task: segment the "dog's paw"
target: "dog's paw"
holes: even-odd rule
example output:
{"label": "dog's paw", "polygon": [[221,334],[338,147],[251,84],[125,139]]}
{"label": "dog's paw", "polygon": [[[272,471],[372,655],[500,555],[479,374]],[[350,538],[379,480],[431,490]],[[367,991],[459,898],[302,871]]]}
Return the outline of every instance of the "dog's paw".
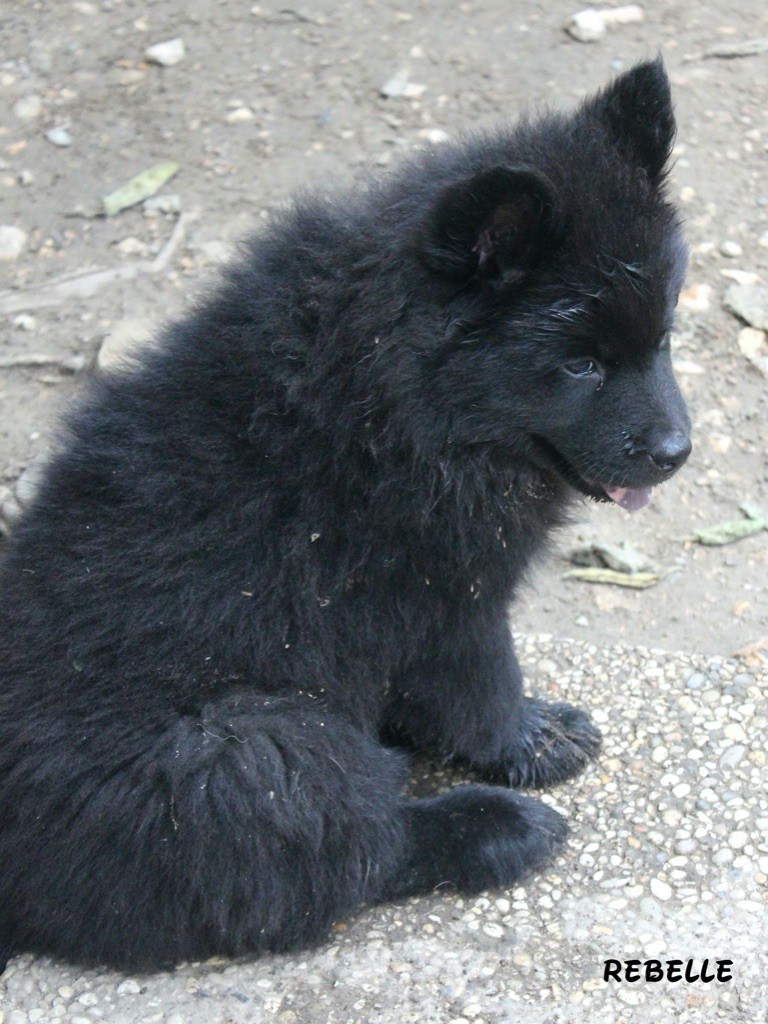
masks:
{"label": "dog's paw", "polygon": [[521,716],[515,738],[505,752],[501,762],[482,770],[484,776],[491,781],[508,785],[514,788],[547,788],[558,784],[580,773],[589,761],[596,757],[601,747],[601,733],[586,713],[566,703],[551,703],[526,697],[521,708]]}
{"label": "dog's paw", "polygon": [[474,785],[458,786],[439,796],[410,802],[405,808],[409,855],[389,883],[384,894],[387,899],[418,895],[437,889],[454,889],[466,894],[512,886],[532,870],[539,869],[552,859],[564,842],[568,833],[567,822],[557,811],[540,801],[501,789]]}

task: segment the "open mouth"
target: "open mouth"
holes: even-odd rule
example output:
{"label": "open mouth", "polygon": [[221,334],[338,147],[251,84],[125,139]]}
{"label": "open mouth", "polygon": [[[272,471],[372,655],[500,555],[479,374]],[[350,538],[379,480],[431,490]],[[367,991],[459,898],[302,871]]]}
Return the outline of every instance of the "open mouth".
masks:
{"label": "open mouth", "polygon": [[613,502],[629,512],[637,511],[647,506],[652,499],[653,487],[649,485],[638,487],[621,487],[601,482],[597,479],[582,476],[566,458],[552,444],[540,437],[536,437],[537,453],[544,458],[545,468],[554,472],[570,486],[596,501]]}

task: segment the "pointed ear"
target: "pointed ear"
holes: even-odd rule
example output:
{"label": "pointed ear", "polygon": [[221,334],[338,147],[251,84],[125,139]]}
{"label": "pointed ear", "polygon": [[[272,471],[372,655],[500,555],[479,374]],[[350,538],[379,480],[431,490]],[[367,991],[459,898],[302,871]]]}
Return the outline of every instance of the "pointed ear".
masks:
{"label": "pointed ear", "polygon": [[593,100],[596,111],[606,125],[616,144],[630,163],[645,169],[652,183],[657,186],[662,179],[665,166],[670,154],[676,130],[669,81],[662,60],[660,56],[656,60],[640,63],[618,78]]}
{"label": "pointed ear", "polygon": [[553,188],[544,176],[535,170],[524,166],[511,167],[498,165],[446,188],[431,213],[426,227],[425,254],[431,267],[445,275],[460,280],[475,276],[499,287],[522,281],[546,249],[553,244],[557,233],[557,214]]}

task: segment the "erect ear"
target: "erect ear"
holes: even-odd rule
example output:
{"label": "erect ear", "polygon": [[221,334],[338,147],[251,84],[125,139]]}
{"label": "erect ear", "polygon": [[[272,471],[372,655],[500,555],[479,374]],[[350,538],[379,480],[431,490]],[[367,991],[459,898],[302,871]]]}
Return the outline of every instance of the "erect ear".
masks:
{"label": "erect ear", "polygon": [[427,225],[425,252],[430,266],[447,276],[465,280],[475,276],[499,287],[522,281],[547,247],[554,242],[557,232],[557,214],[553,188],[543,174],[529,167],[498,165],[447,187],[432,210]]}
{"label": "erect ear", "polygon": [[640,63],[619,77],[592,101],[596,111],[606,125],[618,148],[630,163],[644,168],[654,186],[660,182],[675,136],[675,124],[669,82],[661,57],[656,60]]}

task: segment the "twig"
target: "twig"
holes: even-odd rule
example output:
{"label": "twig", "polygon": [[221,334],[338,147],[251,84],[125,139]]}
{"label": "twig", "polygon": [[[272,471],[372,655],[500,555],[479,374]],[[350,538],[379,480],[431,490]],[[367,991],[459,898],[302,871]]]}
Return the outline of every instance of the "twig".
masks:
{"label": "twig", "polygon": [[187,226],[197,215],[190,212],[180,215],[168,241],[153,260],[138,260],[130,264],[111,268],[98,269],[84,274],[66,275],[52,280],[41,285],[23,289],[0,292],[0,316],[57,305],[74,298],[82,299],[89,298],[116,281],[127,280],[146,274],[156,274],[164,271],[182,242]]}
{"label": "twig", "polygon": [[713,58],[730,59],[753,56],[768,52],[768,37],[763,37],[732,44],[718,44],[704,51],[683,57],[685,62],[689,62]]}

